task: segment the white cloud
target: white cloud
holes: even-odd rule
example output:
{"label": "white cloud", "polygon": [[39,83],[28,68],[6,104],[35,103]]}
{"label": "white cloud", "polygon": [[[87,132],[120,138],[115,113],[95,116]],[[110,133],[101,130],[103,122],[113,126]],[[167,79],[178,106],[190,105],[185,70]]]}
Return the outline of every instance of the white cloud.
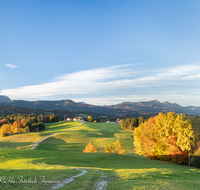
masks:
{"label": "white cloud", "polygon": [[12,68],[19,68],[19,66],[10,64],[5,64],[7,67]]}
{"label": "white cloud", "polygon": [[[125,93],[125,90],[132,89],[140,88],[144,89],[147,87],[149,88],[157,86],[157,87],[161,87],[177,85],[177,88],[180,84],[184,85],[185,81],[197,80],[199,79],[200,65],[187,65],[176,67],[166,69],[161,71],[159,70],[149,70],[147,74],[143,77],[144,73],[128,68],[132,65],[127,64],[127,65],[114,66],[106,68],[102,68],[90,70],[85,70],[63,75],[59,77],[55,78],[53,82],[46,83],[35,85],[25,86],[13,89],[5,89],[0,92],[0,94],[4,94],[8,95],[11,99],[53,99],[57,96],[61,96],[65,97],[68,95],[76,95],[93,94],[103,92],[107,93],[109,97],[109,91],[116,90],[121,91]],[[147,73],[147,71],[144,72]]]}

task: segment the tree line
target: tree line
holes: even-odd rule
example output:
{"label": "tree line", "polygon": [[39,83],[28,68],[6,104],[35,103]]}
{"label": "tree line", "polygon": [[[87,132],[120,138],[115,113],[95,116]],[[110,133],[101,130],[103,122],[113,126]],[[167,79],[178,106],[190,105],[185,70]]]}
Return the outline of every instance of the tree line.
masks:
{"label": "tree line", "polygon": [[122,129],[135,130],[133,129],[137,127],[142,123],[144,123],[147,119],[141,116],[137,117],[139,118],[131,117],[133,118],[127,118],[122,120],[121,127]]}
{"label": "tree line", "polygon": [[10,135],[12,134],[26,132],[38,132],[44,130],[45,130],[45,126],[43,123],[57,122],[60,118],[57,116],[52,114],[50,115],[41,115],[41,114],[37,116],[36,114],[13,114],[11,115],[7,115],[5,118],[4,116],[0,117],[1,136],[4,136],[8,134]]}

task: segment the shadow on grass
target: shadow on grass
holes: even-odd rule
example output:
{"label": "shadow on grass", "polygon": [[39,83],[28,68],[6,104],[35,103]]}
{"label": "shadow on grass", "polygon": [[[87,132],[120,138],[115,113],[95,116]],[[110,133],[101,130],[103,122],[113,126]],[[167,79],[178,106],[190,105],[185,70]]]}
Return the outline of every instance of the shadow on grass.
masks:
{"label": "shadow on grass", "polygon": [[32,144],[33,146],[33,142],[12,142],[7,141],[3,142],[0,142],[0,148],[4,148],[19,149],[25,149],[23,148],[31,147]]}
{"label": "shadow on grass", "polygon": [[4,160],[21,159],[32,159],[36,163],[44,163],[48,165],[60,165],[64,166],[83,167],[108,168],[106,169],[137,169],[146,168],[144,169],[153,168],[179,167],[181,167],[177,165],[172,163],[156,161],[141,157],[137,157],[126,155],[121,155],[109,153],[93,153],[73,152],[69,153],[68,151],[64,151],[32,150],[22,150],[4,149],[0,149],[0,158]]}

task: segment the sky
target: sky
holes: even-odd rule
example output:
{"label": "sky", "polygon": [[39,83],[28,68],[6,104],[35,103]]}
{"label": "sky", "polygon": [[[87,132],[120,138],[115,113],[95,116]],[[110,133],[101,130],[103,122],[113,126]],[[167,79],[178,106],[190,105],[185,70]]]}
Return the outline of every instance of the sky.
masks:
{"label": "sky", "polygon": [[167,101],[185,106],[200,106],[200,23],[200,0],[169,0],[165,1],[155,0],[126,0],[122,1],[114,0],[56,0],[0,0],[0,95],[7,95],[13,100],[58,100],[71,99],[77,102],[82,101],[96,105],[111,105],[123,102],[134,102],[156,100],[162,102]]}

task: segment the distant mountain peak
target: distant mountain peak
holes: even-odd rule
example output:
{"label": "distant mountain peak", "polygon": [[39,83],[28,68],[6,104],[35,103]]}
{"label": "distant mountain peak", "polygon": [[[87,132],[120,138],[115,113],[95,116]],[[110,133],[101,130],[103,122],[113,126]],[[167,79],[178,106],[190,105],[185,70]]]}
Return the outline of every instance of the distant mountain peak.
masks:
{"label": "distant mountain peak", "polygon": [[153,102],[160,103],[158,100],[152,100],[149,102]]}
{"label": "distant mountain peak", "polygon": [[166,101],[164,102],[162,103],[164,104],[172,104],[170,102]]}
{"label": "distant mountain peak", "polygon": [[0,95],[0,102],[4,102],[11,101],[11,100],[8,96],[2,95]]}

